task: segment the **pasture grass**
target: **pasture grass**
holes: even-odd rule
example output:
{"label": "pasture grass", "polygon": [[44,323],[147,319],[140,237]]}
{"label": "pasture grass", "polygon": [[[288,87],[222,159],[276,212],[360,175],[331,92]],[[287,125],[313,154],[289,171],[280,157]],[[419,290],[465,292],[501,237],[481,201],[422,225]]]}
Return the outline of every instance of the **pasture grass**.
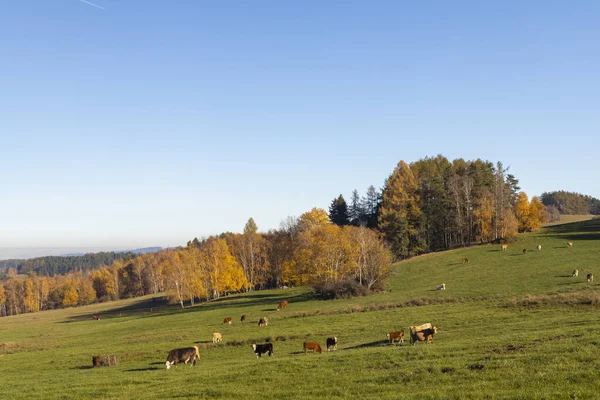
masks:
{"label": "pasture grass", "polygon": [[[164,399],[168,398],[323,399],[375,398],[384,399],[595,399],[600,394],[600,283],[585,281],[586,272],[600,273],[600,219],[547,228],[540,233],[523,235],[504,252],[499,246],[485,245],[426,255],[396,264],[385,293],[345,300],[319,300],[305,288],[264,291],[232,296],[182,309],[164,304],[160,295],[0,319],[0,399]],[[428,322],[441,327],[430,346],[420,342],[415,346],[386,344],[385,333]],[[164,364],[169,349],[199,345],[201,357],[197,367],[181,366],[166,371]],[[302,353],[303,340],[319,341],[325,351],[325,339],[331,335],[339,338],[338,350],[320,355]],[[117,367],[91,368],[91,356],[117,354]],[[249,344],[273,342],[275,354],[256,359]],[[212,344],[212,332],[221,332],[225,342]],[[270,326],[258,328],[257,320],[268,315]],[[283,299],[290,301],[289,308],[277,312],[277,305]],[[222,325],[223,318],[232,316],[233,325]],[[579,268],[580,277],[571,278],[572,269]],[[247,314],[248,322],[240,323],[241,314]],[[445,282],[447,291],[434,290]],[[93,321],[91,315],[102,315],[101,321]]]}

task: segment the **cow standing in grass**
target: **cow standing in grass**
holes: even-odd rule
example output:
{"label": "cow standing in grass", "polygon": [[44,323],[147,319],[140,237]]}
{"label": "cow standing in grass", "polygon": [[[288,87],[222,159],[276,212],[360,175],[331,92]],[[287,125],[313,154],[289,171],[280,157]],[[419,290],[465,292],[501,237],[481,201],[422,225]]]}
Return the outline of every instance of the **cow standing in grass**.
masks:
{"label": "cow standing in grass", "polygon": [[587,281],[589,282],[593,282],[594,278],[593,274],[592,273],[588,273],[587,276]]}
{"label": "cow standing in grass", "polygon": [[578,269],[575,269],[572,274],[572,277],[578,277],[579,271]]}
{"label": "cow standing in grass", "polygon": [[327,351],[334,350],[336,350],[338,341],[337,337],[329,337],[331,338],[327,338],[326,343]]}
{"label": "cow standing in grass", "polygon": [[393,344],[396,340],[400,343],[404,344],[404,331],[402,330],[397,331],[391,332],[386,335],[387,339]]}
{"label": "cow standing in grass", "polygon": [[197,345],[192,347],[174,349],[169,352],[167,360],[165,364],[167,369],[174,365],[177,366],[178,363],[182,362],[186,364],[190,361],[194,367],[197,360],[200,357]]}
{"label": "cow standing in grass", "polygon": [[415,326],[409,327],[410,333],[410,341],[413,346],[415,345],[417,341],[425,341],[429,344],[432,343],[432,339],[434,334],[440,329],[434,326],[420,331],[416,331]]}
{"label": "cow standing in grass", "polygon": [[257,358],[260,358],[262,354],[267,353],[268,353],[269,357],[272,355],[273,351],[273,347],[272,343],[267,343],[263,344],[253,344],[252,347],[255,354]]}
{"label": "cow standing in grass", "polygon": [[278,306],[277,311],[279,311],[279,310],[287,307],[288,306],[288,302],[284,300],[285,301],[281,301]]}
{"label": "cow standing in grass", "polygon": [[502,244],[501,246],[501,250],[503,251],[507,250],[508,246],[507,244]]}
{"label": "cow standing in grass", "polygon": [[228,317],[223,320],[223,324],[232,324],[232,318],[230,317]]}

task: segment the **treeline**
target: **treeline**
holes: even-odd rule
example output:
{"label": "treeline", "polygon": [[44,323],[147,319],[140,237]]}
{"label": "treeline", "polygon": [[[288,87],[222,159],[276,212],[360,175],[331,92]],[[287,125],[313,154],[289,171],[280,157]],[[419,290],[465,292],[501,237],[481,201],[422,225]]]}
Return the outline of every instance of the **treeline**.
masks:
{"label": "treeline", "polygon": [[541,200],[544,205],[556,209],[560,214],[579,215],[591,214],[600,215],[600,200],[590,196],[573,192],[561,191],[556,191],[552,192],[544,192],[541,196]]}
{"label": "treeline", "polygon": [[0,271],[6,272],[10,268],[14,268],[18,274],[26,274],[33,272],[37,275],[51,277],[57,275],[64,275],[70,272],[84,272],[97,269],[103,265],[109,265],[118,260],[128,261],[137,255],[130,252],[101,252],[99,253],[90,253],[82,255],[64,256],[52,256],[40,257],[23,260],[8,260],[0,261]]}
{"label": "treeline", "polygon": [[487,243],[497,241],[511,241],[520,232],[537,230],[543,221],[548,220],[548,212],[536,196],[529,202],[526,194],[520,191],[518,180],[499,162],[494,165],[490,161],[457,159],[451,162],[439,154],[437,157],[423,159],[410,164],[400,161],[379,192],[371,186],[364,197],[360,198],[355,189],[349,206],[341,195],[333,199],[329,210],[332,221],[340,224],[367,225],[377,229],[382,233],[397,259],[401,259],[432,251],[444,250],[476,243]]}
{"label": "treeline", "polygon": [[297,218],[289,218],[276,230],[260,234],[253,219],[249,219],[242,234],[228,233],[189,242],[185,248],[171,249],[141,255],[128,259],[118,259],[93,271],[72,272],[65,275],[41,276],[32,271],[25,277],[18,276],[15,269],[10,269],[6,280],[0,282],[0,315],[4,316],[145,295],[166,292],[172,303],[186,304],[213,299],[232,293],[293,285],[312,285],[328,297],[363,294],[381,288],[389,270],[391,256],[377,232],[363,226],[341,226],[331,223],[325,210],[315,208]]}

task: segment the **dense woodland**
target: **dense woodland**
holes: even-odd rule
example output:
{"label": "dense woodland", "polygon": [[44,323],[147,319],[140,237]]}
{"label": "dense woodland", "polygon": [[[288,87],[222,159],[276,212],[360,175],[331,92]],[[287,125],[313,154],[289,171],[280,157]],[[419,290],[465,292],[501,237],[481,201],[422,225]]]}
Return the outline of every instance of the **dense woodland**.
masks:
{"label": "dense woodland", "polygon": [[535,231],[551,215],[537,196],[530,199],[518,186],[518,181],[502,164],[479,160],[469,161],[458,159],[451,162],[443,156],[419,160],[410,164],[400,161],[380,190],[371,185],[363,197],[354,189],[349,205],[341,194],[332,200],[328,212],[316,207],[297,218],[288,216],[277,229],[261,233],[251,217],[241,233],[226,233],[188,242],[186,247],[133,256],[124,254],[89,255],[84,267],[74,268],[70,258],[48,257],[43,269],[37,260],[9,268],[4,280],[0,281],[0,315],[4,316],[165,292],[171,301],[183,306],[237,292],[298,285],[310,285],[325,297],[361,295],[383,288],[391,262],[428,252],[475,244],[512,241],[519,232]]}
{"label": "dense woodland", "polygon": [[590,196],[572,192],[560,191],[555,191],[553,192],[546,192],[541,195],[541,200],[544,205],[556,209],[560,214],[581,215],[591,214],[600,215],[600,200]]}

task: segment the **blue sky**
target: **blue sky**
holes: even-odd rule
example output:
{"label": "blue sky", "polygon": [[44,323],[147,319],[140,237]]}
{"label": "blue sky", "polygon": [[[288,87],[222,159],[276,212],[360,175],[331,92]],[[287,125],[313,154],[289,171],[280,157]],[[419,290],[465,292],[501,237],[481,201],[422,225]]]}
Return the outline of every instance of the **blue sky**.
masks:
{"label": "blue sky", "polygon": [[596,164],[599,145],[600,72],[600,3],[593,1],[406,2],[402,1],[259,1],[93,0],[101,9],[77,0],[0,0],[0,183],[0,247],[57,246],[129,247],[179,245],[194,237],[241,229],[251,216],[262,230],[274,228],[288,215],[298,215],[314,206],[326,208],[340,192],[348,198],[355,187],[363,194],[371,183],[379,188],[400,159],[411,161],[441,153],[449,158],[501,160],[519,180],[529,196],[560,188],[600,197]]}

